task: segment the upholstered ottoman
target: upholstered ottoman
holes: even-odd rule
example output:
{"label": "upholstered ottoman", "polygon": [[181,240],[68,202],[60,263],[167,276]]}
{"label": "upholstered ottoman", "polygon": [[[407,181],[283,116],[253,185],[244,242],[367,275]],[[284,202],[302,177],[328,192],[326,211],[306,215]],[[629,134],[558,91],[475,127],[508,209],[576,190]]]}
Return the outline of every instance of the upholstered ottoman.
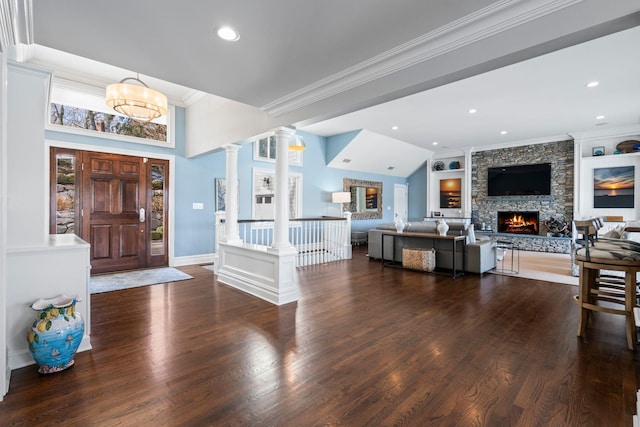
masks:
{"label": "upholstered ottoman", "polygon": [[358,245],[363,244],[367,243],[368,237],[368,236],[367,232],[363,231],[353,231],[351,234],[351,244],[353,245],[360,246]]}

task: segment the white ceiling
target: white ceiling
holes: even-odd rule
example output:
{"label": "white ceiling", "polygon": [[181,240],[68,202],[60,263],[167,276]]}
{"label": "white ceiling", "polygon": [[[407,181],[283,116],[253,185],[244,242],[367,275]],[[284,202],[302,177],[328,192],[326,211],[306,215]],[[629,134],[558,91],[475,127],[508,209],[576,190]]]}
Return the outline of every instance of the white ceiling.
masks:
{"label": "white ceiling", "polygon": [[[328,136],[358,129],[363,129],[433,151],[436,157],[453,153],[458,149],[477,148],[523,141],[565,138],[572,134],[640,124],[640,60],[637,55],[640,44],[640,26],[522,62],[436,88],[303,127],[306,132]],[[380,152],[371,148],[366,139],[355,139],[343,157],[358,158],[356,153]],[[403,151],[404,158],[415,164],[415,152]],[[585,84],[598,80],[599,86],[589,89]],[[467,113],[472,108],[478,111],[474,114]],[[605,119],[595,119],[602,114]]]}
{"label": "white ceiling", "polygon": [[[618,0],[604,5],[596,0],[413,0],[401,3],[378,0],[323,1],[277,0],[158,2],[150,0],[114,1],[101,8],[83,0],[33,0],[33,33],[35,43],[74,55],[65,55],[42,48],[33,49],[28,60],[52,67],[57,75],[99,87],[139,72],[146,83],[165,92],[175,104],[187,106],[201,92],[245,103],[310,133],[331,135],[361,128],[377,141],[375,151],[365,137],[348,146],[350,157],[367,156],[375,170],[362,166],[359,170],[405,176],[407,172],[389,172],[385,167],[405,163],[405,170],[413,170],[431,155],[433,140],[450,150],[543,138],[596,128],[595,115],[604,114],[608,124],[597,128],[636,125],[640,118],[640,62],[636,59],[640,38],[637,29],[613,33],[640,25],[640,4],[635,0]],[[214,29],[223,24],[234,25],[241,38],[232,44],[215,38]],[[589,91],[583,85],[594,78],[602,83]],[[613,35],[562,50],[557,50],[606,35]],[[468,108],[477,108],[478,114],[469,116]],[[91,59],[78,62],[77,56]]]}

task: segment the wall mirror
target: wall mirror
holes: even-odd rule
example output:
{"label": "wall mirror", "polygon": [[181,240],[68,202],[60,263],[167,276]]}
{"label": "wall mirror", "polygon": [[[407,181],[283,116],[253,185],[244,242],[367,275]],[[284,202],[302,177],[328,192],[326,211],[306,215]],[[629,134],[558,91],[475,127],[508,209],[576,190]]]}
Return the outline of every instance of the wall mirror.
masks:
{"label": "wall mirror", "polygon": [[351,201],[348,205],[348,209],[352,214],[352,220],[378,219],[382,218],[382,182],[360,180],[345,178],[343,180],[344,192],[351,192]]}

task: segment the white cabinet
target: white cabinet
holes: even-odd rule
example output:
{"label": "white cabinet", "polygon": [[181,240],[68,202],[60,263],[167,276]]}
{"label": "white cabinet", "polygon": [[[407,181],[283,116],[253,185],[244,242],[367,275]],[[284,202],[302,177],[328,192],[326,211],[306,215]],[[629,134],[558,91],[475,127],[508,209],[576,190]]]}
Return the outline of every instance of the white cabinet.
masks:
{"label": "white cabinet", "polygon": [[89,244],[76,236],[70,235],[49,235],[41,245],[9,249],[7,255],[7,344],[9,369],[13,370],[34,363],[27,347],[26,332],[38,313],[30,308],[30,304],[41,298],[49,298],[63,294],[79,297],[76,309],[86,322],[84,336],[78,351],[90,350],[90,332],[91,328],[89,282],[90,269],[89,256]]}

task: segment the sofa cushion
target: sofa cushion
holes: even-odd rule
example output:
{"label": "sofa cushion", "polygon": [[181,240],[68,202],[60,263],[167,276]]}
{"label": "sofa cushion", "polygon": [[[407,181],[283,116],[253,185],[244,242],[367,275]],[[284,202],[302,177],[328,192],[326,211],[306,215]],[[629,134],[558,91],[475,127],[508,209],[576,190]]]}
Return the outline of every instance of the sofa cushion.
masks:
{"label": "sofa cushion", "polygon": [[437,224],[433,221],[423,221],[421,222],[414,222],[409,224],[406,228],[406,232],[427,233],[437,233],[437,227],[436,229]]}
{"label": "sofa cushion", "polygon": [[467,229],[469,228],[468,224],[456,222],[452,222],[454,223],[446,223],[449,225],[449,229],[447,232],[448,235],[467,235]]}
{"label": "sofa cushion", "polygon": [[396,229],[395,224],[391,223],[387,223],[383,224],[380,224],[376,226],[376,229],[383,230],[387,230],[396,231]]}

